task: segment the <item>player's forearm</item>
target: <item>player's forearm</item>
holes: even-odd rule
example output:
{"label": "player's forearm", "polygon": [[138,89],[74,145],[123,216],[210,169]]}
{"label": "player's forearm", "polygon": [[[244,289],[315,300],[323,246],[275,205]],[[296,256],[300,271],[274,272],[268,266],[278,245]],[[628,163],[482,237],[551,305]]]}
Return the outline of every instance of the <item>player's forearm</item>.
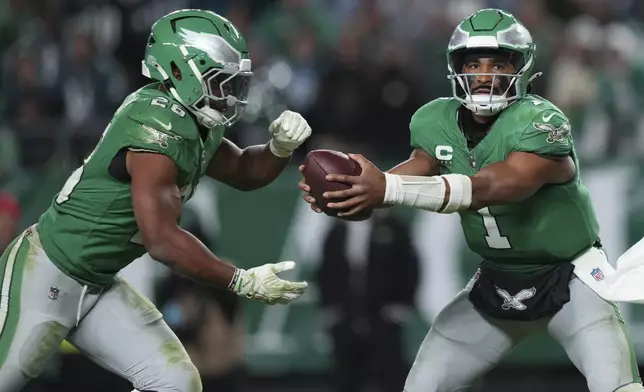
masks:
{"label": "player's forearm", "polygon": [[523,200],[533,195],[542,186],[542,179],[536,180],[530,176],[522,175],[510,165],[494,164],[479,171],[475,176],[471,177],[459,174],[452,174],[440,176],[415,176],[386,174],[386,190],[383,202],[386,204],[403,205],[435,212],[449,213],[467,210],[478,210],[487,206],[500,205]]}
{"label": "player's forearm", "polygon": [[260,145],[250,146],[244,149],[239,159],[236,188],[241,190],[248,191],[258,189],[269,184],[279,176],[290,161],[290,157],[279,157],[272,153],[268,144],[264,145]]}
{"label": "player's forearm", "polygon": [[505,168],[498,164],[497,167],[489,170],[483,169],[471,178],[472,186],[472,202],[469,208],[471,210],[478,210],[487,206],[500,205],[524,200],[533,195],[539,188],[533,182],[527,181],[509,168]]}
{"label": "player's forearm", "polygon": [[383,204],[396,205],[401,205],[424,210],[442,213],[450,213],[464,210],[470,207],[472,200],[472,183],[470,177],[459,174],[452,174],[441,176],[420,176],[400,175],[385,173],[386,186]]}
{"label": "player's forearm", "polygon": [[[411,158],[398,164],[387,171],[387,174],[399,176],[413,176],[419,178],[425,178],[431,176],[435,176],[440,173],[440,169],[438,163],[424,151],[416,149],[412,153]],[[404,198],[400,197],[399,202],[392,201],[386,202],[376,207],[377,208],[384,208],[389,207],[395,204],[405,204]],[[415,207],[422,209],[430,209],[423,207]],[[388,195],[392,198],[397,198],[393,195]],[[390,179],[395,177],[390,176],[386,176]],[[403,191],[401,188],[399,191]]]}
{"label": "player's forearm", "polygon": [[[405,161],[400,163],[388,170],[388,173],[392,174],[401,175],[424,176],[431,176],[440,174],[440,166],[430,157],[425,152],[422,157],[415,156]],[[420,156],[420,153],[416,154]]]}
{"label": "player's forearm", "polygon": [[203,243],[187,231],[178,227],[165,232],[161,231],[154,236],[152,240],[147,241],[146,246],[149,253],[152,258],[165,264],[177,272],[202,282],[213,284],[223,287],[228,287],[235,273],[236,268],[215,256]]}

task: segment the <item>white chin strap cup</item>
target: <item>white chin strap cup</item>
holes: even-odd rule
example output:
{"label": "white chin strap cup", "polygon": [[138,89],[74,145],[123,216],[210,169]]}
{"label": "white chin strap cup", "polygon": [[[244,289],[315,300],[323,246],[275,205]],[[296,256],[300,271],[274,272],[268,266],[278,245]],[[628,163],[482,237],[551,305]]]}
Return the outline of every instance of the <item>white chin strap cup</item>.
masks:
{"label": "white chin strap cup", "polygon": [[212,128],[219,124],[223,124],[224,120],[223,116],[217,111],[211,108],[204,106],[204,107],[194,112],[199,121],[202,125],[208,128]]}
{"label": "white chin strap cup", "polygon": [[497,114],[507,107],[509,103],[504,96],[498,95],[477,94],[470,96],[465,99],[466,103],[465,106],[476,115],[483,116],[492,116]]}

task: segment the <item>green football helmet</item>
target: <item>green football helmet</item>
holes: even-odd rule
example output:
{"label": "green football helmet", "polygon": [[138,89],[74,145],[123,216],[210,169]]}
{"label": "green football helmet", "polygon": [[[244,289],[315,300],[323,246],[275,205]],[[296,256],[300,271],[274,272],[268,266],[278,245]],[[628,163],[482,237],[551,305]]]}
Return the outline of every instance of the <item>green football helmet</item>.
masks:
{"label": "green football helmet", "polygon": [[172,95],[197,117],[200,123],[209,128],[219,125],[229,126],[240,119],[246,106],[250,80],[252,76],[250,60],[245,39],[230,21],[213,12],[193,9],[186,9],[173,12],[164,16],[153,24],[146,48],[145,57],[142,63],[142,72],[144,76],[163,83]]}
{"label": "green football helmet", "polygon": [[[514,101],[522,98],[527,94],[532,80],[541,74],[533,74],[535,62],[535,53],[536,47],[528,30],[514,16],[501,10],[495,9],[484,9],[478,11],[465,19],[458,25],[450,39],[447,51],[448,70],[454,97],[475,114],[483,116],[489,116],[496,115]],[[501,56],[511,62],[517,71],[515,74],[487,73],[463,73],[463,66],[469,56],[482,57]],[[499,94],[491,87],[489,93],[479,94],[471,91],[472,78],[487,76],[492,78],[492,86],[500,85],[503,92]]]}

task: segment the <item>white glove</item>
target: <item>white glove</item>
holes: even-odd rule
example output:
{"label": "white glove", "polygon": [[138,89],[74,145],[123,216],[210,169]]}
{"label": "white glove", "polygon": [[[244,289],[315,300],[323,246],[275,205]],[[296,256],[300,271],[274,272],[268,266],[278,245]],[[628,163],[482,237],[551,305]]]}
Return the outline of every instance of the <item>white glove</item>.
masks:
{"label": "white glove", "polygon": [[267,264],[247,270],[237,269],[234,276],[229,285],[228,288],[239,295],[258,300],[266,304],[286,304],[296,299],[302,295],[308,286],[307,282],[293,282],[280,279],[276,274],[280,272],[295,268],[295,262],[291,261],[284,261],[276,264]]}
{"label": "white glove", "polygon": [[290,156],[311,134],[311,128],[301,114],[286,110],[269,126],[269,131],[272,136],[269,146],[273,154],[279,157],[285,158]]}

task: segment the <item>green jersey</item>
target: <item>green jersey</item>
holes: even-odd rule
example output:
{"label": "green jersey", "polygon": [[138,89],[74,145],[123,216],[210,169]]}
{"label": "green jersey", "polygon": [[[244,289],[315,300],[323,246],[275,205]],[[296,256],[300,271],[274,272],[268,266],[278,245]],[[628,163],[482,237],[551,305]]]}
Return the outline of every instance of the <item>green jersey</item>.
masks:
{"label": "green jersey", "polygon": [[181,191],[182,202],[187,201],[192,195],[209,162],[221,143],[224,127],[218,127],[208,130],[200,127],[194,118],[171,95],[160,89],[160,85],[156,83],[146,86],[128,96],[115,114],[96,147],[80,168],[73,172],[46,212],[39,218],[38,229],[44,250],[56,265],[64,272],[83,283],[104,286],[111,284],[116,273],[146,252],[138,228],[133,209],[130,183],[117,180],[108,173],[110,165],[115,156],[123,150],[146,151],[166,155],[174,161],[178,169],[177,184]]}
{"label": "green jersey", "polygon": [[555,263],[571,260],[598,240],[598,223],[588,190],[581,180],[568,119],[555,105],[537,95],[528,95],[504,109],[481,142],[473,148],[469,148],[458,121],[460,103],[454,99],[437,99],[420,108],[411,119],[411,147],[424,150],[439,162],[441,174],[454,173],[473,176],[484,167],[505,160],[511,152],[527,152],[545,156],[572,156],[577,168],[574,178],[565,184],[544,186],[532,196],[525,200],[504,205],[487,207],[477,211],[460,212],[461,223],[468,247],[483,258],[488,265],[498,269],[530,272]]}

